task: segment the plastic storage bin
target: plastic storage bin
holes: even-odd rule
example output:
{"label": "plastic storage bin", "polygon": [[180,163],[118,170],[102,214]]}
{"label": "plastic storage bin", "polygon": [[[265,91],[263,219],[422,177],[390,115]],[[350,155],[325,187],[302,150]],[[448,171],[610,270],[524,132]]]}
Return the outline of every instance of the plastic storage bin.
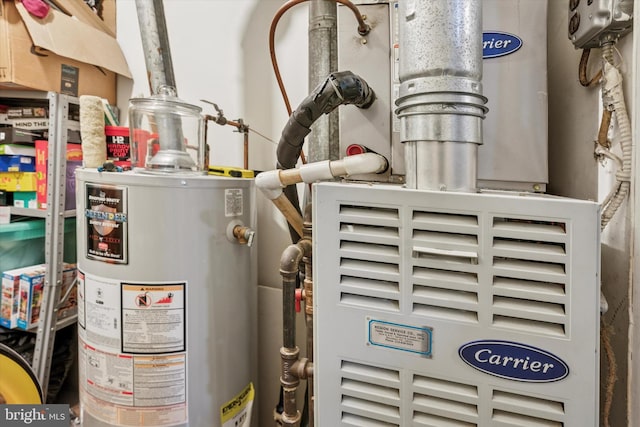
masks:
{"label": "plastic storage bin", "polygon": [[[29,219],[0,225],[0,272],[31,265],[40,264],[45,262],[45,219]],[[65,220],[64,233],[64,262],[76,263],[76,237],[75,218],[68,218]]]}

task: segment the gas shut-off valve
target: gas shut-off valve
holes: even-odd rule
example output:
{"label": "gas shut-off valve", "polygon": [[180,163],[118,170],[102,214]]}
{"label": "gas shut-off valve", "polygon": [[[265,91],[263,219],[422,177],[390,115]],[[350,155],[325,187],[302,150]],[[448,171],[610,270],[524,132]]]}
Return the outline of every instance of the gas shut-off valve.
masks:
{"label": "gas shut-off valve", "polygon": [[255,232],[252,228],[245,226],[240,220],[236,220],[229,223],[227,227],[227,236],[228,240],[234,243],[238,243],[250,247],[253,245],[253,241],[255,236]]}

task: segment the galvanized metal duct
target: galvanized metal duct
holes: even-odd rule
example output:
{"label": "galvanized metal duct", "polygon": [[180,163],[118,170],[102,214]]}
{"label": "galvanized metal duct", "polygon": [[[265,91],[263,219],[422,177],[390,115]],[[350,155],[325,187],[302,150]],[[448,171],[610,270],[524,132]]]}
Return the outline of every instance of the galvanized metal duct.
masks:
{"label": "galvanized metal duct", "polygon": [[[311,89],[323,82],[326,76],[337,70],[337,3],[333,0],[311,0],[309,7],[308,43],[309,65],[309,73],[308,82]],[[335,160],[340,158],[338,131],[338,111],[336,110],[318,118],[312,126],[312,131],[308,137],[308,155],[310,163],[326,160]]]}
{"label": "galvanized metal duct", "polygon": [[396,113],[400,120],[400,139],[405,145],[406,184],[408,188],[449,191],[476,191],[478,145],[482,143],[482,121],[487,110],[484,105],[487,100],[482,94],[482,0],[399,0],[399,75],[401,83]]}
{"label": "galvanized metal duct", "polygon": [[136,0],[136,7],[140,29],[151,93],[156,94],[161,86],[167,86],[176,88],[176,84],[172,61],[163,5],[163,0]]}
{"label": "galvanized metal duct", "polygon": [[[136,0],[136,6],[151,94],[163,96],[177,97],[177,91],[164,10],[163,0]],[[181,121],[170,115],[165,115],[158,113],[155,118],[160,145],[160,151],[147,164],[147,169],[162,172],[181,172],[190,171],[195,167],[195,163],[186,152],[184,146],[184,136]]]}

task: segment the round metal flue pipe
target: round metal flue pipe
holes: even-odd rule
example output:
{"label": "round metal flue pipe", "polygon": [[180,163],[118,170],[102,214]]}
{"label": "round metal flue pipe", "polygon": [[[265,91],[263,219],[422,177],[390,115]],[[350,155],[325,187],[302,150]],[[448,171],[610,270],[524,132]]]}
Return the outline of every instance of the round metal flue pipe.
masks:
{"label": "round metal flue pipe", "polygon": [[471,192],[476,191],[477,173],[477,150],[482,141],[482,121],[487,111],[485,104],[487,100],[482,94],[482,0],[399,0],[399,76],[401,82],[396,112],[400,120],[400,139],[405,145],[406,187],[420,189]]}

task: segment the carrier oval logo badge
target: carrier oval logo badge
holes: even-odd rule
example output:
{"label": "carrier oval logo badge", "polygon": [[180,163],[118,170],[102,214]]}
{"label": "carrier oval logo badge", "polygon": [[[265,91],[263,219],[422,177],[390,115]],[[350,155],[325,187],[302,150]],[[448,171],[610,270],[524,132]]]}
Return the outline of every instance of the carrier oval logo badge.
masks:
{"label": "carrier oval logo badge", "polygon": [[546,351],[522,343],[494,340],[479,340],[462,345],[458,351],[460,358],[470,366],[485,373],[506,379],[524,382],[552,382],[561,380],[568,376],[569,372],[568,365],[558,357]]}
{"label": "carrier oval logo badge", "polygon": [[505,56],[515,52],[521,48],[524,42],[519,37],[512,34],[499,32],[485,32],[483,35],[483,59]]}

